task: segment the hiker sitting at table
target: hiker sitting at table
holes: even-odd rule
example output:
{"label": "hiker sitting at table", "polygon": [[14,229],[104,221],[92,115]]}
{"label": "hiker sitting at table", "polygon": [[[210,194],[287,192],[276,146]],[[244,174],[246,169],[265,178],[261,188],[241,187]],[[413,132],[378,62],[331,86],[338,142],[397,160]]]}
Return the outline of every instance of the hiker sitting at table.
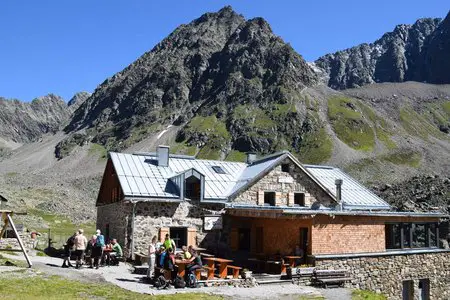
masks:
{"label": "hiker sitting at table", "polygon": [[166,233],[164,242],[163,244],[166,250],[167,249],[172,248],[175,252],[176,248],[176,245],[174,240],[170,238],[169,234],[167,234]]}
{"label": "hiker sitting at table", "polygon": [[77,232],[76,232],[70,237],[69,237],[64,246],[63,263],[61,267],[64,268],[73,267],[73,266],[70,262],[71,255],[74,247],[75,235],[76,237]]}
{"label": "hiker sitting at table", "polygon": [[123,256],[123,252],[121,247],[119,243],[118,244],[117,239],[113,238],[111,243],[112,245],[110,256],[116,259],[121,258]]}
{"label": "hiker sitting at table", "polygon": [[84,231],[83,229],[79,229],[74,241],[75,245],[76,265],[77,269],[81,267],[83,258],[84,258],[84,253],[88,242],[85,236],[84,235]]}
{"label": "hiker sitting at table", "polygon": [[176,254],[176,258],[184,260],[189,259],[190,259],[192,255],[190,253],[187,246],[183,246],[181,247],[182,251],[181,252]]}
{"label": "hiker sitting at table", "polygon": [[187,274],[193,273],[196,269],[202,268],[203,265],[200,256],[192,247],[190,252],[191,256],[191,259],[190,257],[189,262],[186,266],[187,272],[188,270]]}

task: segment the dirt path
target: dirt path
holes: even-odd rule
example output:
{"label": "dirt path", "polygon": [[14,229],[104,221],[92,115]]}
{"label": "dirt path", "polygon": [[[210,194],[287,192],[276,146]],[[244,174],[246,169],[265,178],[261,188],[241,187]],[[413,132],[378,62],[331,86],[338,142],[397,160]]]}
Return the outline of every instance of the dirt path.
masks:
{"label": "dirt path", "polygon": [[[195,289],[174,289],[158,290],[150,286],[144,282],[144,276],[131,273],[132,267],[127,264],[121,263],[120,266],[108,267],[103,267],[98,270],[86,268],[79,269],[69,268],[61,268],[62,260],[58,258],[32,256],[33,269],[43,272],[47,274],[56,275],[71,280],[75,280],[92,283],[101,283],[108,282],[128,290],[144,294],[161,295],[180,293],[203,293],[213,295],[221,295],[229,299],[297,299],[301,296],[310,297],[316,297],[323,296],[327,299],[332,300],[351,300],[350,290],[346,289],[331,289],[327,290],[304,286],[300,286],[293,284],[267,285],[262,285],[250,288],[241,288],[229,286],[215,287],[202,287]],[[25,260],[20,256],[2,255],[5,257],[16,260]],[[0,269],[0,273],[6,271],[5,267]]]}

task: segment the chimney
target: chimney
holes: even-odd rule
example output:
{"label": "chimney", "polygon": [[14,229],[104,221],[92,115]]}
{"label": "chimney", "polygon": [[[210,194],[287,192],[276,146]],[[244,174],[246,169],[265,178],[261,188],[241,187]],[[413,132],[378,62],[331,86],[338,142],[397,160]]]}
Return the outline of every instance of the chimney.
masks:
{"label": "chimney", "polygon": [[342,188],[343,180],[341,179],[337,179],[335,180],[336,190],[336,199],[338,203],[339,209],[340,210],[342,210],[343,206],[342,201]]}
{"label": "chimney", "polygon": [[168,167],[169,165],[169,146],[159,145],[157,149],[157,154],[158,166],[164,167]]}
{"label": "chimney", "polygon": [[248,164],[252,164],[256,159],[256,153],[252,152],[248,152],[247,154],[246,163]]}

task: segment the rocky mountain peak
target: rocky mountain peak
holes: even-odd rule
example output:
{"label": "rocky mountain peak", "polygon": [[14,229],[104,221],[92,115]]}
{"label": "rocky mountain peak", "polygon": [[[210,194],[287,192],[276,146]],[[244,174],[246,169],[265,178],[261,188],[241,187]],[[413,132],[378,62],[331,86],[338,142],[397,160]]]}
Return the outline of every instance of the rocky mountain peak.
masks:
{"label": "rocky mountain peak", "polygon": [[[231,7],[226,7],[215,13],[207,13],[188,24],[179,27],[152,49],[129,66],[106,81],[96,89],[93,95],[86,100],[74,114],[73,121],[64,129],[69,133],[86,127],[92,135],[95,142],[115,147],[119,144],[126,146],[125,141],[136,138],[132,131],[146,132],[146,127],[153,123],[162,124],[183,123],[199,113],[214,110],[226,116],[227,112],[211,105],[221,105],[228,103],[230,109],[242,102],[266,104],[274,102],[285,101],[289,91],[299,93],[303,87],[314,84],[317,80],[315,73],[295,51],[280,38],[275,35],[267,22],[261,18],[247,20],[233,11]],[[242,82],[239,78],[247,79]],[[227,95],[233,97],[223,98]]]}
{"label": "rocky mountain peak", "polygon": [[[392,32],[385,33],[381,38],[370,44],[363,44],[331,54],[323,56],[316,60],[314,66],[319,68],[318,73],[322,75],[323,81],[332,88],[337,89],[341,89],[352,88],[378,82],[401,82],[410,80],[421,81],[430,81],[430,76],[426,74],[427,66],[426,58],[429,48],[430,41],[440,26],[441,19],[437,18],[424,18],[418,20],[412,25],[401,24],[396,26]],[[437,40],[446,40],[442,37],[438,37]],[[436,79],[431,78],[431,82],[436,82]],[[443,80],[450,83],[450,78]],[[440,57],[444,60],[443,53]]]}

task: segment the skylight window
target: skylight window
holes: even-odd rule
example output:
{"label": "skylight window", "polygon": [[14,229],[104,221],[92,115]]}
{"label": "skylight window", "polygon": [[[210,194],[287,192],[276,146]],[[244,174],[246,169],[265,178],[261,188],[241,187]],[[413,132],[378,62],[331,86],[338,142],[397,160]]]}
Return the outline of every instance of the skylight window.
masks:
{"label": "skylight window", "polygon": [[212,166],[212,169],[218,174],[226,174],[226,172],[221,168],[223,167],[217,166]]}

